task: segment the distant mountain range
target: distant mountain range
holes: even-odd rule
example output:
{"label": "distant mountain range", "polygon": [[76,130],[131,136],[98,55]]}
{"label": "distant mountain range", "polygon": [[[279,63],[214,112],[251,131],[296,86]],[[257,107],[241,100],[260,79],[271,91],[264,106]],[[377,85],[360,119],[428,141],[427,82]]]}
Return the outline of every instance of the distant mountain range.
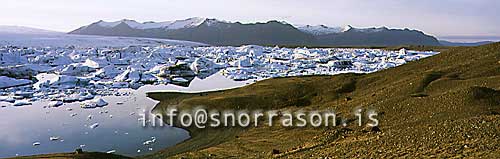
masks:
{"label": "distant mountain range", "polygon": [[475,46],[484,45],[492,43],[495,43],[495,41],[487,41],[471,42],[453,42],[442,40],[440,40],[441,45],[446,46]]}
{"label": "distant mountain range", "polygon": [[307,25],[297,26],[292,25],[285,22],[273,21],[269,21],[265,23],[257,23],[245,24],[238,22],[229,22],[205,18],[188,18],[190,19],[162,22],[148,22],[140,23],[136,21],[124,19],[119,21],[111,22],[99,21],[72,31],[69,34],[139,37],[158,38],[193,41],[214,45],[241,45],[246,44],[269,45],[304,45],[327,46],[383,46],[406,45],[431,45],[436,46],[441,44],[434,36],[427,35],[420,31],[407,29],[390,29],[385,27],[375,28],[356,28],[349,26],[343,28],[337,27],[330,27],[322,25],[316,26]]}

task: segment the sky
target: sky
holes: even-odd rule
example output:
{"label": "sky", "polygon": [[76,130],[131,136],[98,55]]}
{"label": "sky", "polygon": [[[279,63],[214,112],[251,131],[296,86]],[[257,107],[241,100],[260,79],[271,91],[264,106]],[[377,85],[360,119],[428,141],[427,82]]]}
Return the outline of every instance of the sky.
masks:
{"label": "sky", "polygon": [[423,31],[428,34],[441,37],[448,36],[500,36],[500,1],[496,0],[2,0],[0,7],[0,25],[13,25],[33,27],[44,29],[67,32],[100,20],[113,21],[124,19],[132,19],[140,22],[149,21],[166,21],[198,17],[214,18],[233,22],[238,21],[246,23],[274,20],[285,21],[292,24],[305,24],[335,26],[373,27],[386,26],[390,28],[409,28]]}

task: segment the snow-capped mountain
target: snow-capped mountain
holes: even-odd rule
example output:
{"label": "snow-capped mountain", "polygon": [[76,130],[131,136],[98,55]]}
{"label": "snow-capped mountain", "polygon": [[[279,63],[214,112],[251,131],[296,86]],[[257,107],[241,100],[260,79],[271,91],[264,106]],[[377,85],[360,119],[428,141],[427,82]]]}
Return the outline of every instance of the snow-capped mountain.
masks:
{"label": "snow-capped mountain", "polygon": [[323,25],[314,26],[310,25],[298,25],[294,26],[286,22],[275,21],[275,20],[262,23],[251,23],[245,24],[238,22],[228,22],[215,19],[201,18],[189,18],[184,20],[180,20],[159,22],[145,22],[141,23],[133,20],[123,20],[112,22],[99,21],[72,31],[70,34],[117,36],[160,38],[194,41],[199,42],[216,45],[236,45],[249,44],[272,45],[342,45],[353,46],[357,45],[372,46],[403,45],[440,45],[437,39],[420,31],[405,29],[390,29],[386,27],[370,28],[356,28],[351,26],[341,27],[331,27]]}
{"label": "snow-capped mountain", "polygon": [[297,25],[296,28],[304,32],[309,33],[315,35],[321,35],[334,33],[338,33],[343,31],[343,28],[339,27],[330,27],[323,25],[318,25],[314,26],[310,25]]}
{"label": "snow-capped mountain", "polygon": [[380,27],[363,28],[357,28],[350,26],[352,25],[348,25],[341,31],[344,32],[350,31],[361,32],[370,33],[386,31],[389,30],[388,28],[384,26]]}
{"label": "snow-capped mountain", "polygon": [[296,25],[296,28],[304,32],[318,36],[320,35],[324,35],[328,34],[345,32],[350,31],[363,32],[368,33],[379,32],[389,30],[387,27],[382,27],[362,28],[357,28],[353,27],[350,25],[348,25],[344,27],[331,27],[323,25],[314,25],[316,26],[310,25]]}
{"label": "snow-capped mountain", "polygon": [[123,20],[111,22],[102,21],[102,20],[96,23],[96,25],[98,25],[102,27],[111,28],[115,27],[122,23],[126,24],[132,28],[137,29],[162,29],[171,30],[185,28],[195,27],[200,25],[204,22],[208,20],[208,18],[202,18],[197,17],[193,18],[190,18],[183,20],[168,21],[160,22],[151,22],[153,21],[148,22],[140,23],[134,20],[123,19]]}

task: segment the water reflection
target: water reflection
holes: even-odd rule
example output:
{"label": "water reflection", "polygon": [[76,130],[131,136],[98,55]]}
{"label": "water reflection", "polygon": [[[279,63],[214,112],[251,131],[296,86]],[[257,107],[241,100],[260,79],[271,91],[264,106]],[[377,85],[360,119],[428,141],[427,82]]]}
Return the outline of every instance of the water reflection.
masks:
{"label": "water reflection", "polygon": [[[188,133],[184,130],[170,127],[154,128],[141,128],[142,121],[138,120],[143,112],[150,111],[158,102],[146,97],[146,92],[161,91],[198,92],[217,90],[244,86],[248,82],[236,82],[226,78],[218,73],[202,78],[194,77],[183,85],[146,85],[137,90],[125,89],[119,91],[124,92],[130,92],[130,96],[107,96],[101,97],[109,103],[107,107],[92,109],[82,109],[79,102],[71,103],[66,103],[62,106],[55,108],[44,108],[49,101],[38,101],[29,106],[15,107],[10,103],[0,102],[5,107],[0,109],[0,157],[12,157],[18,155],[28,155],[61,152],[71,152],[80,147],[87,151],[96,151],[105,152],[116,149],[116,153],[130,156],[143,155],[171,146],[188,138]],[[150,145],[143,145],[144,141],[151,139],[153,136],[158,141]],[[100,124],[95,130],[89,127],[96,123]],[[51,141],[49,137],[59,137],[59,139]],[[40,142],[39,146],[33,146],[33,142]]]}

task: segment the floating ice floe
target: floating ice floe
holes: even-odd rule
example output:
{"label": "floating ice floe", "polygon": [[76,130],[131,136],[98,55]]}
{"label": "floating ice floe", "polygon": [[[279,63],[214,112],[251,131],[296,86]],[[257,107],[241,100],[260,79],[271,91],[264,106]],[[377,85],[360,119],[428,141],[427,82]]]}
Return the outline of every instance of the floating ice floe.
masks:
{"label": "floating ice floe", "polygon": [[51,141],[55,141],[60,139],[60,137],[58,136],[53,136],[49,137],[50,142]]}
{"label": "floating ice floe", "polygon": [[94,98],[94,95],[90,94],[91,93],[82,92],[77,94],[72,94],[68,96],[63,98],[63,102],[67,102],[68,103],[78,101],[82,101],[89,100]]}
{"label": "floating ice floe", "polygon": [[89,84],[90,80],[91,79],[78,77],[74,76],[60,75],[58,76],[56,76],[56,78],[50,80],[48,83],[42,85],[45,85],[51,88],[62,89],[68,89],[77,87],[83,87]]}
{"label": "floating ice floe", "polygon": [[0,101],[6,101],[4,102],[14,103],[16,101],[14,97],[12,96],[0,96]]}
{"label": "floating ice floe", "polygon": [[156,137],[151,137],[151,139],[149,140],[144,141],[143,144],[144,145],[148,145],[152,144],[156,142]]}
{"label": "floating ice floe", "polygon": [[53,102],[49,102],[48,105],[50,107],[58,107],[64,104],[63,103],[62,101],[51,101]]}
{"label": "floating ice floe", "polygon": [[82,103],[81,107],[84,108],[90,108],[103,107],[109,104],[101,98],[99,98],[94,100],[93,100],[85,102],[86,103]]}
{"label": "floating ice floe", "polygon": [[36,146],[38,146],[42,144],[39,142],[35,142],[31,145]]}
{"label": "floating ice floe", "polygon": [[32,82],[31,80],[23,79],[17,79],[4,76],[0,76],[0,89],[2,89],[12,87],[27,85],[32,84]]}
{"label": "floating ice floe", "polygon": [[99,125],[99,123],[95,123],[89,126],[90,129],[94,129],[98,127]]}
{"label": "floating ice floe", "polygon": [[71,64],[67,66],[63,69],[60,71],[57,72],[61,75],[76,76],[80,76],[88,74],[95,71],[96,69],[92,67],[87,66],[83,64],[78,63],[76,64]]}
{"label": "floating ice floe", "polygon": [[25,101],[15,101],[13,105],[14,106],[18,106],[31,105],[32,103]]}

